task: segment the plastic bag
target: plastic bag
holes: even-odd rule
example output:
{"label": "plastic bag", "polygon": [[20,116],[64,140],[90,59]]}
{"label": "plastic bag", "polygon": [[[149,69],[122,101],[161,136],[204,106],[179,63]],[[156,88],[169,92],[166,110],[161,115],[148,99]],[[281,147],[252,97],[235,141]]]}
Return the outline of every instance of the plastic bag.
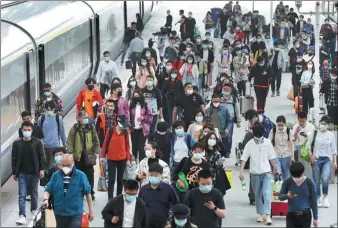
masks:
{"label": "plastic bag", "polygon": [[100,175],[97,186],[97,191],[100,192],[107,192],[108,190],[107,186],[107,182],[104,174],[103,167],[104,166],[100,165]]}
{"label": "plastic bag", "polygon": [[292,101],[294,101],[294,90],[295,89],[291,88],[288,93],[287,98]]}
{"label": "plastic bag", "polygon": [[89,219],[88,214],[84,212],[82,216],[81,228],[88,228],[89,226]]}

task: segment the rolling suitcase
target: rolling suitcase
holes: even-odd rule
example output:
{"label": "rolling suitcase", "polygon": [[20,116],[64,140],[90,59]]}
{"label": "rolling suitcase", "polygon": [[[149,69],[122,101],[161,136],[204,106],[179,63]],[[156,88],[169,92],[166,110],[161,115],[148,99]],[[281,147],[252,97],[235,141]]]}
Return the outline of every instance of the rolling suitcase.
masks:
{"label": "rolling suitcase", "polygon": [[271,208],[271,216],[286,216],[288,211],[288,201],[280,201],[278,197],[279,197],[279,193],[281,189],[282,183],[283,183],[281,175],[277,175],[279,176],[275,176],[274,180],[272,180],[272,189]]}
{"label": "rolling suitcase", "polygon": [[247,96],[243,97],[243,95],[240,99],[240,111],[243,116],[248,110],[253,109],[254,109],[254,97],[251,96],[251,85],[250,87],[250,91],[249,89],[250,93],[249,96]]}

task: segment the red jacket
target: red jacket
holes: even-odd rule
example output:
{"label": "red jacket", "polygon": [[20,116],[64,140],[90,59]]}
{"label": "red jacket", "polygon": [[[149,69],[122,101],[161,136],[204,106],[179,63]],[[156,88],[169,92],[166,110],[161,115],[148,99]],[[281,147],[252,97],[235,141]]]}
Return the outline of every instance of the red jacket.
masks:
{"label": "red jacket", "polygon": [[236,31],[236,37],[237,35],[239,39],[243,42],[245,37],[244,32],[242,31]]}
{"label": "red jacket", "polygon": [[179,77],[176,77],[180,80],[184,79],[182,78],[184,77],[180,74],[180,70],[183,65],[184,65],[184,61],[179,60],[179,62],[177,59],[173,61],[173,66],[178,72],[177,76]]}
{"label": "red jacket", "polygon": [[113,133],[109,141],[109,138],[108,140],[109,135],[109,131],[106,133],[104,142],[102,146],[101,154],[101,158],[107,157],[108,161],[109,160],[115,161],[130,160],[130,149],[129,136],[129,132],[125,134],[126,133],[122,132],[118,135],[115,126],[113,132]]}

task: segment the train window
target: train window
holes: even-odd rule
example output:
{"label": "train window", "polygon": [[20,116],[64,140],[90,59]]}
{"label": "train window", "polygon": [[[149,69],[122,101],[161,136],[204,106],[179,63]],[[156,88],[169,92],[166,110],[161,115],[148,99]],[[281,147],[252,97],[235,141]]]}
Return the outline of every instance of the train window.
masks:
{"label": "train window", "polygon": [[21,125],[21,118],[20,113],[25,110],[25,100],[27,91],[26,86],[26,56],[24,55],[20,57],[4,66],[1,67],[1,83],[2,87],[1,92],[1,145],[16,132]]}
{"label": "train window", "polygon": [[123,35],[124,37],[124,23],[122,23],[124,20],[123,1],[115,3],[117,4],[113,6],[112,10],[106,10],[100,14],[100,45],[101,57],[103,52],[107,50],[111,52],[113,59],[116,58],[122,43]]}
{"label": "train window", "polygon": [[136,22],[136,14],[141,12],[140,11],[139,5],[141,2],[139,1],[127,1],[127,22],[128,20],[127,26],[130,27],[131,22]]}
{"label": "train window", "polygon": [[[77,84],[76,82],[90,75],[91,59],[91,54],[90,25],[88,21],[62,34],[45,44],[45,82],[51,83],[54,91],[63,99],[67,99],[71,96],[73,100],[78,91],[75,91],[67,89]],[[69,102],[64,101],[67,105]],[[84,83],[80,86],[84,87]]]}

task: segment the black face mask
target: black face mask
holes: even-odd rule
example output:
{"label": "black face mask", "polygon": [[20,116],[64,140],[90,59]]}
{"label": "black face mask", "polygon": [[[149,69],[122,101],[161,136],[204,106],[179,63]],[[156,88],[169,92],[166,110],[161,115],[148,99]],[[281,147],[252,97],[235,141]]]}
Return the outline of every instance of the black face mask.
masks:
{"label": "black face mask", "polygon": [[87,87],[89,90],[93,90],[94,89],[94,85],[87,85]]}
{"label": "black face mask", "polygon": [[118,96],[122,96],[122,91],[118,91]]}
{"label": "black face mask", "polygon": [[141,102],[141,97],[134,97],[134,100],[136,103]]}

